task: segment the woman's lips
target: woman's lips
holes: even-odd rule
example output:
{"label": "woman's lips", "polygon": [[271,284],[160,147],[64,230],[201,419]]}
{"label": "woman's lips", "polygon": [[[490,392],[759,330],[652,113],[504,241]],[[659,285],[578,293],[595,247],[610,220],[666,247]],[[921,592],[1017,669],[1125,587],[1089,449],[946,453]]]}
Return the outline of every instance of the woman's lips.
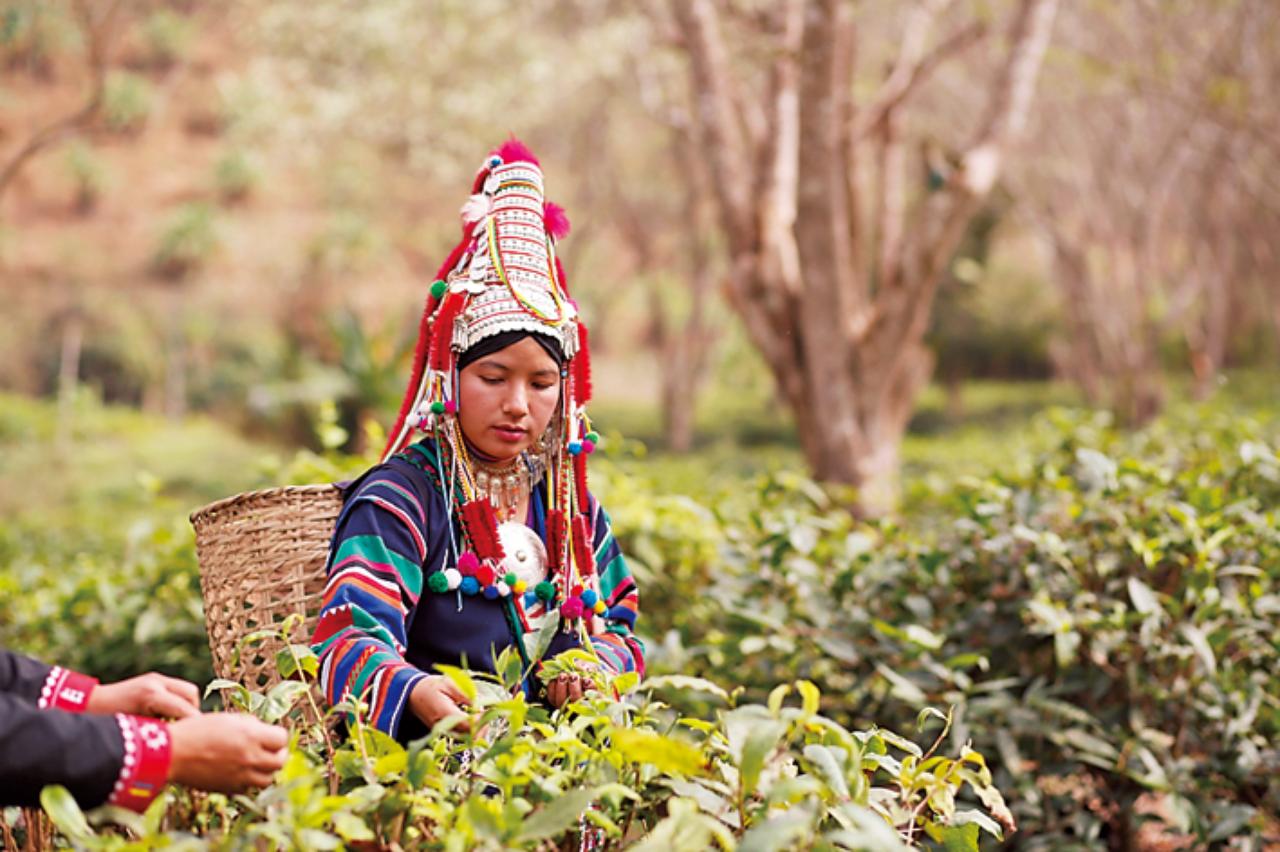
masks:
{"label": "woman's lips", "polygon": [[517,443],[523,440],[526,434],[526,430],[514,427],[502,426],[496,426],[492,429],[499,439],[509,443]]}

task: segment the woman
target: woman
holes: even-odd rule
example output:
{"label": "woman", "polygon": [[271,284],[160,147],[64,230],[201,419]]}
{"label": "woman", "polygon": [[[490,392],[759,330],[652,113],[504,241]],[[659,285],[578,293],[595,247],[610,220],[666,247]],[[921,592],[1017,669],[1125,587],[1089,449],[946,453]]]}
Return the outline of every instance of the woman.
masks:
{"label": "woman", "polygon": [[[369,704],[369,722],[403,742],[422,736],[439,720],[462,712],[464,697],[448,679],[433,670],[438,663],[492,671],[496,655],[512,645],[530,670],[543,658],[577,646],[589,649],[606,670],[643,672],[643,648],[632,632],[637,610],[636,588],[610,530],[608,518],[587,490],[586,460],[598,441],[584,410],[591,390],[586,332],[568,295],[553,245],[569,231],[562,209],[544,201],[539,163],[521,143],[512,139],[486,158],[463,210],[463,238],[438,272],[423,316],[412,380],[382,463],[355,482],[335,529],[322,608],[313,641],[321,660],[321,684],[330,703],[354,695]],[[582,696],[582,678],[562,676],[548,685],[545,698],[555,707]],[[555,634],[541,656],[537,639],[545,628]]]}

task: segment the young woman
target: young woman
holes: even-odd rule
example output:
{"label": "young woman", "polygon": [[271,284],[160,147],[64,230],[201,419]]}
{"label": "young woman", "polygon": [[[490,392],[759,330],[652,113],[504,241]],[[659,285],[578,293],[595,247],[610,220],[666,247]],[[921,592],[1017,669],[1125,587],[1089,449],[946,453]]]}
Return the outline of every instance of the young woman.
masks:
{"label": "young woman", "polygon": [[[544,201],[541,167],[524,145],[512,139],[486,158],[463,210],[463,238],[439,271],[423,315],[412,380],[382,463],[354,483],[333,536],[324,601],[313,641],[321,660],[321,684],[330,703],[352,695],[368,703],[371,724],[405,742],[423,735],[440,719],[463,712],[464,696],[433,667],[443,664],[493,671],[496,655],[513,646],[529,670],[542,659],[576,646],[589,650],[608,670],[643,672],[643,648],[632,632],[637,611],[637,592],[603,511],[587,490],[586,460],[599,440],[584,411],[591,389],[586,331],[568,294],[553,245],[569,230],[562,209]],[[583,679],[564,675],[547,685],[545,697],[554,707],[582,696]],[[543,630],[554,631],[549,646],[538,655]]]}

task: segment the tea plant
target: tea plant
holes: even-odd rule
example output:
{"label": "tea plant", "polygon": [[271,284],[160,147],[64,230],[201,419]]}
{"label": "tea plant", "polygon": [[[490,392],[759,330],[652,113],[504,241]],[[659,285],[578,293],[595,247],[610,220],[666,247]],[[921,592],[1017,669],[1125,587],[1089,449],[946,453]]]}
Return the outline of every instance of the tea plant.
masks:
{"label": "tea plant", "polygon": [[[818,848],[899,849],[936,841],[949,849],[977,849],[981,834],[999,838],[1014,825],[981,754],[964,747],[953,758],[937,754],[951,720],[934,710],[921,714],[921,724],[941,720],[942,728],[928,748],[884,729],[848,730],[820,713],[821,695],[807,680],[779,686],[763,704],[745,704],[713,682],[684,676],[656,677],[637,685],[637,675],[593,675],[598,688],[557,712],[524,697],[520,659],[511,652],[499,657],[496,677],[445,668],[445,672],[471,701],[472,723],[465,733],[445,719],[428,736],[405,747],[364,724],[358,702],[331,711],[349,718],[348,736],[340,741],[330,732],[310,688],[318,663],[308,647],[287,642],[293,624],[285,623],[271,638],[282,644],[276,660],[285,679],[262,694],[230,681],[214,681],[209,690],[223,692],[230,704],[294,728],[291,753],[275,784],[249,797],[168,792],[141,817],[104,807],[86,819],[63,788],[46,788],[41,800],[62,835],[84,849],[131,850],[166,845],[194,849],[384,848],[503,849],[583,848],[744,849]],[[716,709],[703,717],[681,714],[663,698],[692,690],[710,698]],[[571,652],[548,663],[545,677],[578,663]]]}

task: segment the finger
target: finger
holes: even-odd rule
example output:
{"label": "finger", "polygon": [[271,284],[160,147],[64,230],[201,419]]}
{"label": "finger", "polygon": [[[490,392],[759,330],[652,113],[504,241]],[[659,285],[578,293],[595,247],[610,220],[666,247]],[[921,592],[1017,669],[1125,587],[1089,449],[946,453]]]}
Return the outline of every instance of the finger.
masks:
{"label": "finger", "polygon": [[264,724],[259,727],[257,742],[262,749],[274,752],[284,750],[288,743],[288,732],[282,727]]}
{"label": "finger", "polygon": [[568,685],[566,689],[567,693],[567,700],[574,701],[581,699],[583,692],[583,685],[581,679],[575,677]]}
{"label": "finger", "polygon": [[147,713],[162,717],[180,719],[199,715],[199,708],[176,694],[161,689],[148,696],[144,701]]}
{"label": "finger", "polygon": [[165,686],[168,691],[175,694],[187,702],[198,712],[200,707],[200,690],[195,684],[182,679],[164,676]]}
{"label": "finger", "polygon": [[287,750],[282,750],[267,752],[260,752],[252,762],[251,766],[254,770],[264,772],[274,772],[283,766],[288,754]]}
{"label": "finger", "polygon": [[247,774],[244,787],[261,788],[270,786],[274,781],[274,772],[260,771],[255,770]]}

